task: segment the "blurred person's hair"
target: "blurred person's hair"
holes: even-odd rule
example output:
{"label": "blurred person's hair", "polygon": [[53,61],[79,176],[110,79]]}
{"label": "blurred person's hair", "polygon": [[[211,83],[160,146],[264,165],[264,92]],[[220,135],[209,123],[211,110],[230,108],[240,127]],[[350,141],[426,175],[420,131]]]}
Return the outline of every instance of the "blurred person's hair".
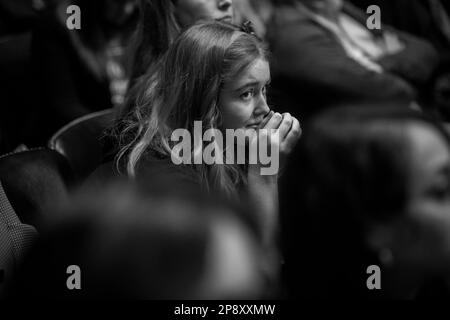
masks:
{"label": "blurred person's hair", "polygon": [[[258,59],[269,59],[265,44],[255,36],[242,31],[237,27],[223,22],[207,22],[194,25],[179,36],[162,59],[145,77],[139,85],[135,109],[119,125],[122,129],[119,138],[122,147],[117,160],[119,168],[126,167],[128,175],[134,176],[136,167],[145,153],[151,150],[161,157],[170,159],[173,144],[169,139],[175,129],[183,128],[193,132],[194,121],[202,121],[203,130],[221,129],[221,113],[219,109],[219,93],[225,83],[243,71]],[[202,165],[196,171],[206,189],[216,189],[231,195],[236,195],[236,186],[245,183],[243,171],[236,165],[218,165],[214,166]]]}
{"label": "blurred person's hair", "polygon": [[311,295],[330,297],[362,297],[379,292],[368,291],[365,282],[359,280],[367,278],[366,268],[371,265],[381,265],[378,254],[369,249],[365,237],[367,229],[373,223],[389,223],[406,213],[409,194],[408,190],[410,169],[408,165],[410,157],[411,141],[408,131],[408,126],[415,123],[424,123],[435,129],[450,144],[450,138],[444,127],[427,116],[411,110],[377,106],[360,106],[339,108],[323,113],[305,127],[305,132],[295,156],[291,161],[282,194],[283,247],[286,255],[286,282],[292,296]]}
{"label": "blurred person's hair", "polygon": [[[42,237],[26,259],[10,292],[12,298],[89,299],[187,299],[254,298],[252,289],[248,292],[230,292],[231,297],[213,296],[218,293],[204,291],[205,281],[215,280],[205,278],[215,235],[215,226],[225,221],[232,221],[253,242],[254,235],[251,225],[242,219],[243,215],[225,202],[205,198],[200,195],[177,193],[164,188],[150,190],[142,186],[118,183],[107,187],[101,192],[88,192],[75,196],[69,204],[57,210],[60,214],[60,219],[55,221],[42,232]],[[81,290],[68,290],[65,283],[70,275],[66,273],[67,268],[73,265],[79,266],[81,271]]]}

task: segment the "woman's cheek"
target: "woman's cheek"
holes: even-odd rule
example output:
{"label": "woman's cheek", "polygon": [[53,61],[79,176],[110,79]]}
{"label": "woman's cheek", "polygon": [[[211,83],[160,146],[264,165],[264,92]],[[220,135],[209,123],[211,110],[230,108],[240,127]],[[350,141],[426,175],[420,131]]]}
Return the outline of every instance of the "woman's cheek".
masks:
{"label": "woman's cheek", "polygon": [[237,121],[236,121],[238,124],[237,128],[244,128],[251,118],[252,112],[250,112],[250,108],[240,108],[237,112]]}

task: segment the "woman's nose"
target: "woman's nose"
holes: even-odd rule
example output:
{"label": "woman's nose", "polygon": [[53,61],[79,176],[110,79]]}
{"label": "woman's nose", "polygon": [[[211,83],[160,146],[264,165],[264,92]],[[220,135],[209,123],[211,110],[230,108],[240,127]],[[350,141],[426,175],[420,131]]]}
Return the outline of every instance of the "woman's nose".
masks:
{"label": "woman's nose", "polygon": [[227,11],[231,8],[232,4],[232,0],[218,0],[218,8],[222,11]]}
{"label": "woman's nose", "polygon": [[266,97],[264,95],[262,98],[261,96],[260,102],[258,105],[257,110],[255,110],[258,115],[265,115],[270,112],[270,109],[267,103]]}

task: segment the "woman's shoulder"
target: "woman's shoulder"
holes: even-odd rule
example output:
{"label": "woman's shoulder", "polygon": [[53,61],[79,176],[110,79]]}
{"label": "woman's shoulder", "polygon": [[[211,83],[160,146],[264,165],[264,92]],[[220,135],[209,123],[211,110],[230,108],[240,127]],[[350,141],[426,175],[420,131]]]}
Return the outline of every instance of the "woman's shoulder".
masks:
{"label": "woman's shoulder", "polygon": [[170,157],[157,155],[157,154],[152,152],[145,155],[140,161],[137,167],[136,171],[136,175],[162,175],[166,176],[168,175],[181,178],[183,177],[185,178],[189,177],[191,178],[195,177],[195,173],[194,169],[190,166],[186,165],[178,165],[174,164]]}
{"label": "woman's shoulder", "polygon": [[119,179],[123,177],[122,176],[119,171],[114,161],[110,161],[102,164],[87,178],[83,184],[83,187],[93,188],[102,187]]}
{"label": "woman's shoulder", "polygon": [[[201,186],[200,180],[194,169],[190,166],[184,165],[175,165],[170,158],[159,156],[154,153],[146,153],[139,161],[135,170],[134,179],[142,188],[151,190],[158,189],[192,189],[199,190]],[[109,161],[99,166],[86,180],[82,187],[91,188],[101,188],[117,181],[127,179],[126,168],[118,167],[116,161]]]}
{"label": "woman's shoulder", "polygon": [[136,180],[151,184],[154,186],[171,186],[179,188],[200,188],[201,186],[200,180],[193,167],[186,165],[175,165],[168,156],[160,156],[154,153],[148,153],[140,160],[135,172]]}

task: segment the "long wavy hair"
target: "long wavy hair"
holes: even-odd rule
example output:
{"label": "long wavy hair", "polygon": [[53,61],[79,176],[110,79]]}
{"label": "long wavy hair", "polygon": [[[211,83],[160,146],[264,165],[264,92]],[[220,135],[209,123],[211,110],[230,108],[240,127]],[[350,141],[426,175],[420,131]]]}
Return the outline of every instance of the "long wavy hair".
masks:
{"label": "long wavy hair", "polygon": [[[119,139],[120,149],[116,161],[118,168],[125,167],[129,176],[134,177],[138,163],[149,150],[164,158],[171,158],[171,151],[174,143],[169,140],[173,131],[180,128],[187,129],[193,137],[194,121],[201,121],[203,130],[214,129],[223,130],[219,100],[219,96],[223,85],[242,72],[258,59],[268,60],[268,52],[264,43],[255,36],[245,32],[233,25],[220,22],[207,22],[194,25],[178,37],[160,62],[149,71],[140,85],[137,104],[131,113],[119,124],[122,129]],[[200,178],[202,186],[209,190],[213,189],[222,191],[231,196],[237,195],[237,185],[246,184],[244,170],[236,165],[203,165],[190,166]],[[191,150],[193,155],[199,150]]]}

